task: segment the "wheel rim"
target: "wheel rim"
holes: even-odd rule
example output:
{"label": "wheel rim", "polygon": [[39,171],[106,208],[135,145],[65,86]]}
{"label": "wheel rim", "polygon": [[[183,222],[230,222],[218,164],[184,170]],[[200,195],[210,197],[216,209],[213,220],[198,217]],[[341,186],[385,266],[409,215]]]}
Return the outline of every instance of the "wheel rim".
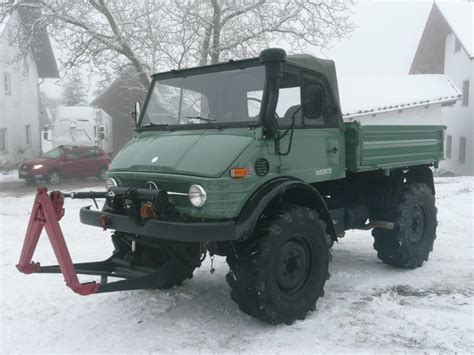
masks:
{"label": "wheel rim", "polygon": [[51,174],[50,172],[49,178],[49,182],[52,184],[57,184],[59,181],[60,180],[59,175],[57,172],[52,172]]}
{"label": "wheel rim", "polygon": [[426,226],[426,213],[422,206],[417,206],[412,210],[411,220],[409,226],[409,240],[412,245],[420,245],[424,241]]}
{"label": "wheel rim", "polygon": [[276,277],[278,286],[283,293],[290,295],[298,292],[305,286],[312,268],[311,253],[307,243],[301,236],[290,238],[284,245],[283,245],[279,252],[277,273]]}

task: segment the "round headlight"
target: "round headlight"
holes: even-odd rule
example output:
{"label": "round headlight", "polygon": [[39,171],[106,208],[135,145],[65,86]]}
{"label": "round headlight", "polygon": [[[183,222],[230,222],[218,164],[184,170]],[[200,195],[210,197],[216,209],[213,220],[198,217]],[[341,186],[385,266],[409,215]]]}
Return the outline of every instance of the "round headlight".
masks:
{"label": "round headlight", "polygon": [[199,208],[203,206],[205,203],[207,198],[207,194],[203,187],[199,185],[191,185],[188,194],[189,199],[192,205]]}
{"label": "round headlight", "polygon": [[115,187],[119,186],[118,185],[117,181],[113,178],[109,178],[106,180],[105,187],[107,191],[111,189],[109,188]]}

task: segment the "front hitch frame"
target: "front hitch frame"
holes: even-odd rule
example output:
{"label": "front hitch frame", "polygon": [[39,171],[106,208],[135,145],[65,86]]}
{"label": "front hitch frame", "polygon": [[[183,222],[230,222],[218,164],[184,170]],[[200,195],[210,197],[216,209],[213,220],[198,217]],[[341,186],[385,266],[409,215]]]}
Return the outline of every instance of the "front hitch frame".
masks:
{"label": "front hitch frame", "polygon": [[[105,198],[107,193],[90,193],[64,194],[58,191],[52,191],[49,195],[47,187],[38,187],[21,253],[19,262],[16,266],[19,271],[26,274],[37,273],[62,273],[67,286],[77,293],[84,296],[92,294],[128,290],[164,287],[169,277],[170,273],[179,272],[179,268],[173,260],[168,261],[157,269],[134,265],[132,265],[115,255],[104,261],[83,263],[73,263],[59,223],[65,212],[64,205],[64,197],[79,198]],[[31,260],[43,229],[46,231],[58,263],[57,265],[43,266]],[[78,274],[101,276],[101,283],[93,282],[81,283],[78,278]],[[124,280],[115,281],[110,283],[106,282],[108,277],[123,278]]]}

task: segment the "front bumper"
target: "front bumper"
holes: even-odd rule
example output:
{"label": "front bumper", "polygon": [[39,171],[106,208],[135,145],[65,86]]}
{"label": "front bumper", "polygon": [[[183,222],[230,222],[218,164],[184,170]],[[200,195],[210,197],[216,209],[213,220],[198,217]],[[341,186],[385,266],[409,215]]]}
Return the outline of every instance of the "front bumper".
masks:
{"label": "front bumper", "polygon": [[18,176],[20,179],[29,180],[38,180],[45,179],[47,176],[47,172],[44,168],[40,169],[28,169],[30,170],[20,168],[18,171]]}
{"label": "front bumper", "polygon": [[89,205],[80,209],[80,221],[85,224],[148,237],[152,238],[188,242],[199,242],[226,241],[237,240],[236,224],[233,220],[229,220],[217,222],[194,222],[190,223],[180,222],[162,221],[153,219],[146,222],[143,225],[136,223],[131,217],[107,212],[91,210]]}

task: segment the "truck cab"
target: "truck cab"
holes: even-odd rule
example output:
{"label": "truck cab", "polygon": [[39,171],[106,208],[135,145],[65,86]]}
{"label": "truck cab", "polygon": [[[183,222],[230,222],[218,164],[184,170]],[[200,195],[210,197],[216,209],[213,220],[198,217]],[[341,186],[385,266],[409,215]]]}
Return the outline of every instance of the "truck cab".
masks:
{"label": "truck cab", "polygon": [[[179,211],[197,218],[217,219],[237,217],[250,196],[266,183],[278,178],[290,177],[308,184],[345,177],[344,126],[340,112],[333,62],[302,55],[278,59],[281,51],[265,53],[261,58],[155,75],[137,127],[137,134],[114,159],[109,174],[119,186],[143,188],[150,179],[160,188],[178,194],[169,196]],[[195,206],[186,196],[192,184],[201,186],[206,193],[206,202]]]}

